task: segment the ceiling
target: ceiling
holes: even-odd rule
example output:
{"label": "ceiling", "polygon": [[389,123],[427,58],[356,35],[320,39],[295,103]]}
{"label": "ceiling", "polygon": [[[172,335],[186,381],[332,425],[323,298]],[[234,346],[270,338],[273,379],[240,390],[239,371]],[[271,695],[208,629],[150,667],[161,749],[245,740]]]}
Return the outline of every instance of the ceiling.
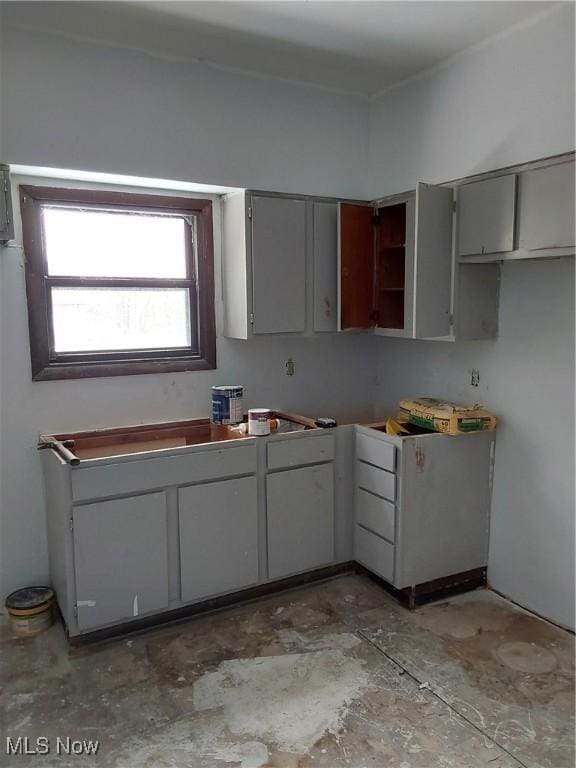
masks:
{"label": "ceiling", "polygon": [[556,5],[552,2],[471,0],[405,0],[392,2],[371,0],[248,1],[174,2],[2,2],[2,13],[6,22],[142,50],[173,58],[201,61],[218,66],[365,95],[372,95],[434,66],[462,51]]}

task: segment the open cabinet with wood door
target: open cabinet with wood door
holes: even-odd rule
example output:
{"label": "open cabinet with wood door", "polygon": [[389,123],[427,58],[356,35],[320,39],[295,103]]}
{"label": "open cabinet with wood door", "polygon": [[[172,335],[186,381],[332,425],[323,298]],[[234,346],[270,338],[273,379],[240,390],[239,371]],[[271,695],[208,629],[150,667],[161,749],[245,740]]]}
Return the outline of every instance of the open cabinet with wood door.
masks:
{"label": "open cabinet with wood door", "polygon": [[340,203],[339,210],[340,310],[340,329],[371,329],[377,334],[412,338],[433,338],[450,336],[451,329],[453,189],[420,183],[415,191],[367,205]]}

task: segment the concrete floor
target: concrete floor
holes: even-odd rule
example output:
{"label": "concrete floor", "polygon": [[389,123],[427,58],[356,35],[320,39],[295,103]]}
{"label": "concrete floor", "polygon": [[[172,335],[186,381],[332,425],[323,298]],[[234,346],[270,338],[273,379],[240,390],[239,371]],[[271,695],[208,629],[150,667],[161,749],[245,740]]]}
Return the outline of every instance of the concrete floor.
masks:
{"label": "concrete floor", "polygon": [[[495,594],[482,589],[408,612],[366,576],[345,576],[102,646],[69,652],[60,626],[32,640],[12,640],[5,636],[0,646],[0,765],[54,768],[93,765],[121,768],[313,768],[520,768],[572,768],[574,764],[574,636],[520,610]],[[6,737],[50,738],[52,751],[48,756],[6,756]],[[97,757],[55,755],[58,738],[101,740]]]}

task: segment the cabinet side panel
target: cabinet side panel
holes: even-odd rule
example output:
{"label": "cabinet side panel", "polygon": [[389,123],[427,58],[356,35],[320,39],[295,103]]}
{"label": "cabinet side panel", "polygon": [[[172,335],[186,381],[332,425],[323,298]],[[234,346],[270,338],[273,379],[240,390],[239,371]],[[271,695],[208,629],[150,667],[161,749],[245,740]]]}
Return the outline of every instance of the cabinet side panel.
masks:
{"label": "cabinet side panel", "polygon": [[48,545],[49,549],[50,579],[57,596],[58,604],[70,633],[74,634],[75,625],[74,608],[74,571],[72,537],[70,526],[72,507],[70,467],[65,463],[51,450],[42,450],[41,455],[43,468],[46,505]]}
{"label": "cabinet side panel", "polygon": [[416,229],[414,291],[414,335],[418,338],[427,338],[445,336],[450,333],[450,317],[451,301],[453,189],[419,183],[416,200]]}
{"label": "cabinet side panel", "polygon": [[369,328],[374,324],[372,316],[374,308],[374,230],[373,221],[374,213],[372,207],[345,203],[340,203],[339,208],[339,230],[340,302],[340,329]]}
{"label": "cabinet side panel", "polygon": [[314,276],[313,301],[314,305],[313,314],[314,332],[333,332],[337,330],[337,276],[338,206],[334,203],[313,203],[313,252]]}
{"label": "cabinet side panel", "polygon": [[228,337],[244,339],[248,338],[249,328],[249,297],[248,268],[246,254],[246,207],[244,193],[228,196],[223,201],[222,273],[222,280],[224,323],[224,335]]}
{"label": "cabinet side panel", "polygon": [[457,288],[455,310],[455,334],[458,339],[487,339],[496,338],[498,334],[499,291],[500,279],[500,264],[496,263],[478,264],[469,264],[459,263],[457,267]]}
{"label": "cabinet side panel", "polygon": [[395,580],[395,587],[403,588],[487,565],[491,488],[490,455],[494,433],[478,433],[459,436],[432,435],[405,440],[403,446],[402,487],[400,513],[401,520],[399,545],[402,551]]}

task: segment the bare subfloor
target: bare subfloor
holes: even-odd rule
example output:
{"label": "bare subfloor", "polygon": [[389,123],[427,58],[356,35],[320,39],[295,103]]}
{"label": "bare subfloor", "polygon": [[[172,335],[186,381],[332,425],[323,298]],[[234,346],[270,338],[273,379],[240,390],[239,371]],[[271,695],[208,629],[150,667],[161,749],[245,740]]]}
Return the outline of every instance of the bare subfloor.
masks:
{"label": "bare subfloor", "polygon": [[[61,626],[31,641],[5,639],[0,646],[0,764],[13,767],[114,766],[118,768],[226,768],[438,768],[519,768],[572,768],[574,764],[574,636],[520,610],[489,591],[480,590],[408,612],[366,576],[348,575],[99,647],[69,652]],[[56,755],[57,737],[101,741],[97,757]],[[18,736],[28,737],[31,749],[37,736],[50,737],[50,755],[6,755],[6,736],[15,742]]]}

